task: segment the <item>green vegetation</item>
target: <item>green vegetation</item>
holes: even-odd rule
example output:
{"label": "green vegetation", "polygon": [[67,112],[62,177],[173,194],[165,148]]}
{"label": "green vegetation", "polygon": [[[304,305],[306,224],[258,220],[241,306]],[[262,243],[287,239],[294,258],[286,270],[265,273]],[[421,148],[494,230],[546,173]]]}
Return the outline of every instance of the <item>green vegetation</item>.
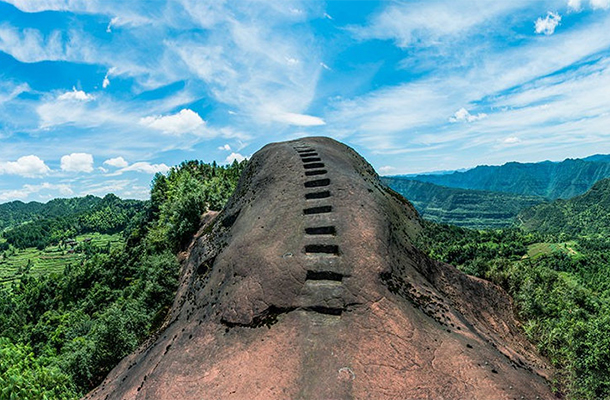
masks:
{"label": "green vegetation", "polygon": [[569,198],[585,193],[589,189],[598,181],[604,178],[610,177],[610,164],[608,156],[593,156],[588,159],[568,159],[562,162],[520,163],[512,162],[499,166],[480,166],[464,172],[458,172],[442,175],[419,175],[408,179],[449,187],[466,189],[505,192],[526,195],[539,196],[550,199]]}
{"label": "green vegetation", "polygon": [[0,253],[0,284],[10,282],[24,274],[30,274],[36,276],[52,273],[61,273],[66,265],[83,261],[88,254],[102,252],[109,253],[113,248],[121,246],[123,239],[120,234],[108,235],[95,232],[85,235],[75,236],[75,245],[63,244],[53,245],[46,247],[42,250],[32,247],[23,249],[19,249],[9,246]]}
{"label": "green vegetation", "polygon": [[[0,206],[3,233],[0,242],[0,328],[0,399],[76,399],[97,385],[119,361],[162,325],[177,288],[179,268],[175,255],[186,247],[199,226],[201,215],[208,210],[220,210],[234,190],[245,163],[224,167],[190,160],[153,179],[149,202],[124,201],[110,195],[102,199],[91,196],[79,199],[62,199],[44,204],[15,202]],[[595,185],[589,192],[573,199],[539,204],[519,214],[519,227],[481,231],[427,221],[417,245],[434,258],[456,265],[462,271],[495,282],[512,295],[526,334],[559,370],[554,383],[558,391],[572,399],[610,398],[610,229],[610,178]],[[522,206],[541,198],[489,192],[469,192],[419,183],[389,182],[417,194],[412,198],[424,215],[443,221],[451,217],[471,226],[494,226],[513,217]],[[561,193],[589,185],[573,182],[559,191],[560,178],[552,185]],[[579,164],[579,159],[558,164]]]}
{"label": "green vegetation", "polygon": [[603,235],[607,236],[610,231],[610,179],[605,179],[596,183],[589,191],[582,195],[568,200],[560,200],[546,204],[541,204],[535,207],[525,210],[519,214],[518,219],[522,227],[527,231],[535,230],[541,232],[567,236],[596,236]]}
{"label": "green vegetation", "polygon": [[[86,211],[79,209],[42,218],[31,215],[26,219],[13,218],[16,227],[5,230],[4,251],[9,253],[0,271],[10,271],[11,282],[0,285],[0,399],[76,399],[97,385],[122,358],[131,352],[161,325],[174,298],[180,269],[174,253],[183,249],[198,228],[201,214],[210,209],[220,210],[234,190],[245,163],[235,163],[227,167],[191,161],[172,168],[167,175],[158,174],[153,181],[150,202],[125,202],[113,196],[106,197],[92,206]],[[76,239],[78,251],[65,255],[72,247],[67,238]],[[27,246],[41,241],[46,245],[40,250]],[[53,237],[34,235],[30,232],[42,232]],[[84,243],[86,238],[91,238],[90,243]],[[25,267],[20,264],[29,259]]]}
{"label": "green vegetation", "polygon": [[537,196],[520,195],[509,193],[483,191],[462,189],[439,186],[431,183],[423,182],[396,177],[383,177],[382,181],[409,200],[415,207],[422,217],[428,220],[440,223],[444,223],[476,229],[492,229],[509,227],[513,224],[518,213],[524,209],[543,202],[544,198]]}
{"label": "green vegetation", "polygon": [[87,196],[82,198],[66,199],[57,199],[42,207],[42,215],[29,221],[5,230],[2,235],[7,243],[19,249],[24,249],[30,247],[37,247],[40,251],[51,245],[57,245],[77,235],[93,232],[111,234],[123,231],[138,213],[142,213],[146,206],[145,202],[134,200],[122,200],[111,194],[101,198]]}
{"label": "green vegetation", "polygon": [[[565,224],[548,229],[551,233],[514,229],[478,231],[425,221],[425,232],[419,239],[418,246],[434,258],[454,265],[466,273],[489,280],[501,286],[513,297],[519,317],[530,340],[538,345],[538,349],[559,369],[554,383],[557,390],[572,399],[601,399],[610,397],[610,270],[608,266],[610,259],[610,237],[606,235],[584,236],[569,229],[567,233],[562,228],[574,226],[575,222],[568,218]],[[610,231],[610,225],[593,227],[595,232]],[[598,211],[608,213],[609,207]],[[575,214],[574,219],[579,220],[579,214]],[[588,207],[595,208],[595,202]],[[558,201],[561,206],[566,202]]]}

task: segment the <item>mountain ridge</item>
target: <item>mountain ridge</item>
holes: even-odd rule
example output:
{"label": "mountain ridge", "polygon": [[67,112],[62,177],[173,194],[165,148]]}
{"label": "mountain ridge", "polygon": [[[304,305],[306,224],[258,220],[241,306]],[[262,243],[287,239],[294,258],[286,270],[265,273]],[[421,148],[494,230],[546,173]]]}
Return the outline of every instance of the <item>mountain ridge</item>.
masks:
{"label": "mountain ridge", "polygon": [[504,192],[545,197],[551,199],[574,197],[587,191],[595,182],[610,176],[610,163],[605,161],[608,157],[603,155],[592,156],[595,161],[589,161],[582,159],[567,159],[561,162],[546,161],[538,163],[526,163],[510,162],[500,166],[478,166],[467,171],[440,175],[418,175],[408,179],[431,183],[438,185],[456,188]]}

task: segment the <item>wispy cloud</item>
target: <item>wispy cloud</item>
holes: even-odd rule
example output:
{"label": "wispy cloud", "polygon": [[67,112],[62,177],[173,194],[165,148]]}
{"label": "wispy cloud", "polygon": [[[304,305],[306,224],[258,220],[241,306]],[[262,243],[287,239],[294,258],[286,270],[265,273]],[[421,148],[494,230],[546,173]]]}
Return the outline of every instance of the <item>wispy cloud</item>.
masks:
{"label": "wispy cloud", "polygon": [[121,175],[127,172],[136,172],[150,174],[154,174],[159,172],[164,173],[168,172],[171,169],[165,164],[152,164],[148,162],[137,162],[122,168],[115,172],[107,175],[110,176],[114,176]]}
{"label": "wispy cloud", "polygon": [[392,4],[386,7],[379,13],[372,17],[370,23],[364,26],[353,26],[349,29],[360,39],[378,39],[393,40],[400,48],[435,46],[441,41],[453,41],[498,19],[512,10],[523,8],[525,1],[498,2],[480,1],[482,0],[468,1],[460,0],[449,2],[430,0],[432,1]]}
{"label": "wispy cloud", "polygon": [[74,193],[70,185],[64,184],[53,184],[46,182],[43,183],[34,185],[30,184],[25,184],[19,189],[0,191],[0,201],[24,200],[33,194],[37,194],[41,192],[48,192],[49,198],[53,196],[55,197],[62,196],[72,196]]}
{"label": "wispy cloud", "polygon": [[292,113],[280,113],[273,116],[273,119],[277,121],[286,123],[290,125],[301,126],[320,126],[325,124],[324,120],[318,117],[313,116],[309,115]]}

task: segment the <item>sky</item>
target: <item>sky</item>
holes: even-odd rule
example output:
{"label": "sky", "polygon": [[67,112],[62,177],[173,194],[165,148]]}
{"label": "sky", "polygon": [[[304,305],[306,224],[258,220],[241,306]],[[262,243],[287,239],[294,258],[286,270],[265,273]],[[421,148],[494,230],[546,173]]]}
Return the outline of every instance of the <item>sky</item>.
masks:
{"label": "sky", "polygon": [[91,194],[101,196],[111,192],[125,198],[148,199],[151,177],[185,160],[226,163],[247,158],[267,143],[309,136],[330,136],[347,144],[364,156],[382,176],[464,168],[485,164],[498,165],[510,161],[531,162],[581,157],[610,151],[610,0],[411,0],[407,1],[177,0],[0,0],[0,203],[16,200],[38,201]]}

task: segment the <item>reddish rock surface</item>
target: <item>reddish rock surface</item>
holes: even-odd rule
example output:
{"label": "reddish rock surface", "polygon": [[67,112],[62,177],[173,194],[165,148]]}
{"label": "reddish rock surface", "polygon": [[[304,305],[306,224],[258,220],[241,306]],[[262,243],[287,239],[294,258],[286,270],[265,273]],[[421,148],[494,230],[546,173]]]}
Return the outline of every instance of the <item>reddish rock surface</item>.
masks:
{"label": "reddish rock surface", "polygon": [[545,378],[551,371],[520,333],[508,296],[493,284],[462,274],[451,266],[431,261],[410,243],[421,228],[417,214],[409,203],[381,184],[371,166],[349,147],[327,138],[310,138],[268,145],[253,156],[232,199],[220,215],[210,215],[194,241],[183,264],[181,284],[168,321],[158,335],[120,363],[86,399],[352,399],[528,399],[553,397]]}

